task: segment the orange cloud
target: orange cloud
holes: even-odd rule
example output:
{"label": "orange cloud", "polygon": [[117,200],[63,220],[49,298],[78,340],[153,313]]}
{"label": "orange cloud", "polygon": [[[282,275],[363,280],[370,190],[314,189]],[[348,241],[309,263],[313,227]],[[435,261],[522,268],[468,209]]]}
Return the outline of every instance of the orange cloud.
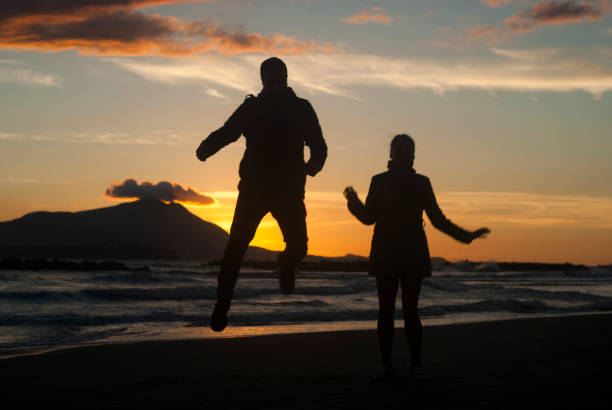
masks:
{"label": "orange cloud", "polygon": [[499,7],[512,1],[513,0],[482,0],[480,1],[490,6],[491,7]]}
{"label": "orange cloud", "polygon": [[475,26],[471,28],[469,34],[471,39],[485,39],[491,43],[495,43],[499,41],[500,35],[499,31],[495,28],[490,26],[484,25],[478,25],[480,26]]}
{"label": "orange cloud", "polygon": [[316,51],[319,52],[332,52],[337,50],[332,44],[318,44],[313,41],[308,42],[297,40],[291,37],[275,34],[271,36],[267,36],[257,33],[245,33],[241,31],[229,31],[224,28],[218,23],[211,24],[198,22],[198,23],[187,24],[189,33],[206,39],[205,41],[194,47],[194,51],[200,52],[211,51],[218,51],[228,54],[235,54],[251,52],[273,52],[279,54],[287,54],[298,55]]}
{"label": "orange cloud", "polygon": [[357,25],[365,24],[369,22],[389,24],[394,20],[390,16],[384,13],[382,8],[378,6],[373,7],[367,7],[357,14],[341,19],[341,21],[346,22],[350,24]]}
{"label": "orange cloud", "polygon": [[226,30],[217,22],[185,22],[178,18],[142,13],[134,8],[167,3],[183,2],[188,0],[82,0],[64,0],[48,1],[36,0],[25,5],[15,1],[0,12],[0,48],[35,49],[45,51],[56,51],[68,49],[76,49],[86,54],[129,55],[157,55],[174,56],[213,51],[229,54],[260,52],[272,52],[278,54],[304,54],[312,51],[327,52],[334,51],[334,46],[327,44],[322,45],[276,34],[268,36],[257,33],[246,33],[240,30]]}

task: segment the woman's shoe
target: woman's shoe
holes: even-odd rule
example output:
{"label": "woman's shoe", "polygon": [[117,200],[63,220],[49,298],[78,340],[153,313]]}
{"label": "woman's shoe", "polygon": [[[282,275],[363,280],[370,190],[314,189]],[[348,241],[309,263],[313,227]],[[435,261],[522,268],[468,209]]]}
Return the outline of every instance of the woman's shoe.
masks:
{"label": "woman's shoe", "polygon": [[387,380],[393,377],[395,373],[394,367],[393,367],[392,363],[388,362],[383,362],[380,368],[375,375],[374,378],[375,381],[382,381]]}
{"label": "woman's shoe", "polygon": [[416,365],[411,365],[410,371],[410,375],[419,377],[420,376],[424,376],[425,374],[425,372],[423,366],[420,364]]}

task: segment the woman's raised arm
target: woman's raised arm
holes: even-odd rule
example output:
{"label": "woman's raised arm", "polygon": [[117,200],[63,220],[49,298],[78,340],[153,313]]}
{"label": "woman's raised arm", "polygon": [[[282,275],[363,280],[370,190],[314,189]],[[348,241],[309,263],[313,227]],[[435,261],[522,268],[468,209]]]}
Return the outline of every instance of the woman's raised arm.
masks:
{"label": "woman's raised arm", "polygon": [[474,231],[468,231],[455,224],[446,217],[438,205],[429,179],[427,179],[426,192],[426,205],[425,210],[431,222],[436,228],[457,240],[461,242],[469,244],[475,239],[479,237],[486,236],[490,231],[489,229],[484,227]]}
{"label": "woman's raised arm", "polygon": [[376,221],[375,209],[372,205],[375,197],[373,183],[371,183],[367,199],[365,204],[360,200],[356,192],[352,186],[347,186],[344,191],[344,195],[347,200],[347,206],[350,212],[363,224],[370,225],[374,224]]}

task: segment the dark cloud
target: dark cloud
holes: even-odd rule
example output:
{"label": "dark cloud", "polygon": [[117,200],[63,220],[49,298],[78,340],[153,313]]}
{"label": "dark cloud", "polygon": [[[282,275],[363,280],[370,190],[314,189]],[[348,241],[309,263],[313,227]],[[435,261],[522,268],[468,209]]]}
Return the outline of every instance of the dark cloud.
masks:
{"label": "dark cloud", "polygon": [[114,198],[155,198],[164,201],[175,201],[194,204],[205,205],[209,205],[216,202],[213,198],[202,194],[189,186],[186,190],[179,184],[163,181],[156,184],[149,182],[138,183],[135,179],[127,179],[120,184],[113,184],[106,190],[105,195]]}
{"label": "dark cloud", "polygon": [[32,0],[7,2],[0,10],[0,48],[15,48],[53,51],[76,49],[86,53],[124,55],[164,55],[171,56],[216,51],[228,54],[251,52],[273,52],[279,54],[301,54],[311,51],[333,51],[333,46],[319,45],[276,34],[267,36],[256,33],[246,33],[241,30],[228,30],[213,22],[186,22],[178,18],[143,13],[136,8],[158,4],[183,2],[187,0]]}
{"label": "dark cloud", "polygon": [[58,17],[66,19],[77,16],[90,14],[99,11],[110,11],[120,9],[128,9],[159,4],[180,2],[182,0],[28,0],[24,1],[4,1],[0,10],[0,22],[12,19],[20,19],[38,17]]}
{"label": "dark cloud", "polygon": [[179,19],[141,13],[133,8],[157,4],[178,2],[166,0],[86,0],[82,1],[60,0],[43,1],[37,0],[29,2],[11,2],[9,7],[3,8],[0,14],[0,47],[9,48],[30,48],[51,51],[69,49],[78,49],[87,53],[132,55],[147,54],[163,54],[167,55],[186,54],[190,52],[187,46],[175,36],[180,33],[182,23]]}
{"label": "dark cloud", "polygon": [[596,20],[602,18],[605,14],[605,2],[585,1],[580,1],[572,0],[566,1],[552,0],[554,1],[539,2],[517,14],[509,17],[503,23],[510,31],[519,33],[533,30],[536,26],[548,24],[562,24],[587,20]]}
{"label": "dark cloud", "polygon": [[173,33],[174,29],[168,20],[157,16],[153,16],[121,10],[114,12],[95,15],[85,20],[51,24],[39,23],[28,25],[21,31],[25,42],[32,41],[49,42],[65,40],[83,40],[87,41],[100,40],[111,40],[128,43],[149,39],[157,39],[169,36]]}
{"label": "dark cloud", "polygon": [[[609,0],[553,0],[538,2],[518,13],[504,19],[503,23],[496,25],[479,25],[471,28],[468,40],[481,39],[491,43],[498,42],[501,38],[517,34],[528,33],[540,27],[553,24],[560,25],[584,21],[594,21],[602,18],[609,13],[612,7]],[[491,1],[484,1],[490,5],[497,5],[503,2],[495,0]]]}
{"label": "dark cloud", "polygon": [[603,3],[597,3],[585,1],[561,1],[558,0],[554,1],[544,2],[535,4],[532,9],[527,10],[524,14],[537,21],[544,22],[562,22],[586,19],[597,19],[603,17]]}

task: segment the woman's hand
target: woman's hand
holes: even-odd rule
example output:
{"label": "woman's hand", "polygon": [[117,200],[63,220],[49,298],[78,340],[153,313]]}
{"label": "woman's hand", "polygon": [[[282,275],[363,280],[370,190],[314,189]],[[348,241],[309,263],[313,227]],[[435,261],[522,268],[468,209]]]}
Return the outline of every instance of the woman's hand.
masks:
{"label": "woman's hand", "polygon": [[471,233],[471,240],[470,242],[474,240],[475,239],[482,237],[484,238],[491,232],[489,228],[483,227]]}
{"label": "woman's hand", "polygon": [[356,192],[352,186],[347,186],[344,191],[343,193],[346,199],[350,202],[356,200],[358,200],[358,196]]}
{"label": "woman's hand", "polygon": [[206,143],[205,144],[206,140],[203,140],[201,144],[199,146],[196,151],[196,156],[200,161],[204,162],[209,156],[207,151],[208,151]]}

